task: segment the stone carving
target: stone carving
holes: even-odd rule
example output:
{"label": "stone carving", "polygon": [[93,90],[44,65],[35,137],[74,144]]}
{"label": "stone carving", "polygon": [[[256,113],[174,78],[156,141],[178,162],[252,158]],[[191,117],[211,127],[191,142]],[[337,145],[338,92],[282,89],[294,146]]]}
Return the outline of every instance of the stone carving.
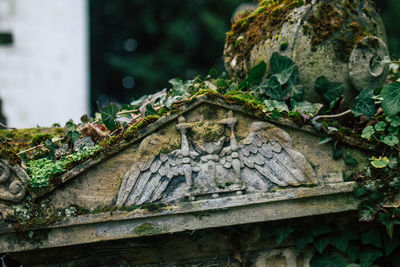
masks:
{"label": "stone carving", "polygon": [[[346,88],[344,93],[346,103],[351,104],[362,89],[374,89],[382,86],[389,71],[389,65],[381,63],[389,54],[386,44],[386,35],[383,23],[371,0],[364,0],[344,1],[340,0],[322,1],[311,0],[297,5],[292,1],[280,1],[278,5],[274,3],[264,7],[264,11],[258,13],[257,19],[249,20],[247,26],[233,33],[227,40],[224,51],[225,66],[231,76],[238,76],[245,75],[251,67],[262,61],[269,62],[273,52],[277,52],[292,59],[299,68],[299,81],[305,90],[305,99],[312,102],[320,102],[320,97],[314,89],[314,83],[317,78],[323,75],[331,82],[339,82],[344,84]],[[263,5],[268,5],[268,1]]]}
{"label": "stone carving", "polygon": [[[239,143],[234,130],[237,120],[230,111],[227,118],[217,121],[186,122],[183,116],[179,118],[176,127],[181,136],[181,148],[165,154],[161,154],[149,160],[137,161],[126,174],[121,185],[117,200],[117,205],[138,205],[159,200],[166,202],[177,200],[186,197],[193,201],[196,197],[217,197],[222,194],[240,194],[259,191],[267,191],[273,187],[298,186],[304,184],[316,184],[316,178],[313,169],[302,154],[292,149],[292,140],[286,132],[267,122],[253,122],[250,127],[248,136]],[[200,138],[196,132],[200,128],[214,131],[213,136],[204,136]],[[226,129],[230,132],[228,137],[224,135]],[[187,137],[192,136],[192,141]]]}
{"label": "stone carving", "polygon": [[5,161],[0,160],[0,200],[4,200],[16,202],[22,199],[26,193],[26,189],[25,185],[29,183],[29,178],[27,174],[18,166],[14,167],[9,166]]}

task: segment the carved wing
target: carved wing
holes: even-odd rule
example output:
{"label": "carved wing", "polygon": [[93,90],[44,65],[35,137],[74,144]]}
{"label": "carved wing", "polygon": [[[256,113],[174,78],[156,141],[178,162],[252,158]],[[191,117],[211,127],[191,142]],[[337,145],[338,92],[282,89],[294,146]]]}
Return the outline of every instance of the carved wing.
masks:
{"label": "carved wing", "polygon": [[180,150],[175,150],[167,154],[161,154],[152,158],[142,159],[136,162],[126,174],[121,185],[117,200],[117,205],[121,206],[138,205],[148,202],[152,202],[161,198],[163,193],[167,186],[174,177],[181,174],[181,166],[182,156]]}
{"label": "carved wing", "polygon": [[314,171],[310,165],[302,154],[292,149],[292,141],[290,137],[287,133],[271,124],[264,122],[255,122],[251,124],[249,136],[239,144],[239,158],[243,164],[242,168],[243,176],[247,176],[252,177],[256,180],[268,180],[274,184],[282,187],[290,185],[295,186],[303,184],[312,184],[316,183],[316,179]]}

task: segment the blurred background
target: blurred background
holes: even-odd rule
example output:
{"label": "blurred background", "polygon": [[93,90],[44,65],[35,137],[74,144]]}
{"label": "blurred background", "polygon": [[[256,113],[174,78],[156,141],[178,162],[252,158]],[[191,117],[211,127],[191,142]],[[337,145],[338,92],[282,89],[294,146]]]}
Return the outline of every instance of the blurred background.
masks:
{"label": "blurred background", "polygon": [[[125,104],[143,95],[155,92],[169,86],[168,80],[175,77],[190,79],[198,75],[206,76],[210,69],[223,70],[222,52],[224,44],[225,34],[229,29],[232,14],[239,5],[250,0],[188,0],[182,1],[166,0],[0,0],[0,88],[1,108],[0,121],[14,127],[50,126],[54,123],[64,124],[70,118],[78,120],[83,113],[92,114],[111,102]],[[376,0],[376,4],[381,11],[389,39],[389,48],[394,59],[400,58],[400,18],[400,0]]]}

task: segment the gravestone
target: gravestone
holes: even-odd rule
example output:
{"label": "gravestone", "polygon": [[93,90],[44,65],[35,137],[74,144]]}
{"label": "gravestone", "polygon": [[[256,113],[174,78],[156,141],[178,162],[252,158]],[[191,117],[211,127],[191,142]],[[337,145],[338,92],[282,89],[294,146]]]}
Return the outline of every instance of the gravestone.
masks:
{"label": "gravestone", "polygon": [[[19,233],[20,229],[2,224],[0,230],[0,251],[5,252],[25,265],[61,262],[76,265],[105,264],[110,261],[132,265],[150,264],[161,265],[176,264],[191,265],[205,261],[211,264],[238,264],[246,262],[255,266],[262,264],[273,264],[287,266],[306,266],[315,251],[311,249],[299,253],[291,240],[282,247],[274,245],[264,228],[275,222],[289,219],[320,216],[355,211],[359,202],[352,197],[354,182],[345,182],[342,175],[347,168],[343,160],[334,161],[330,145],[315,146],[319,141],[318,134],[308,127],[299,127],[289,120],[267,121],[244,113],[242,107],[203,95],[184,107],[176,114],[167,115],[143,130],[138,138],[126,142],[110,155],[94,157],[60,176],[60,184],[40,198],[41,208],[48,211],[54,208],[64,215],[56,222],[33,225],[23,234]],[[32,194],[25,187],[27,176],[24,171],[3,161],[1,165],[2,169],[1,205],[9,208],[9,212],[22,216],[30,212],[19,202],[24,195]],[[230,241],[236,230],[241,232],[239,239],[248,240],[248,244],[241,241],[233,254]],[[362,163],[368,159],[361,150],[354,148],[344,148]],[[117,207],[99,213],[101,207]],[[154,243],[164,244],[167,248],[162,249]],[[83,207],[87,209],[85,213],[76,213]],[[200,240],[191,240],[193,234]],[[78,252],[87,247],[86,252]],[[120,249],[113,250],[114,245]]]}

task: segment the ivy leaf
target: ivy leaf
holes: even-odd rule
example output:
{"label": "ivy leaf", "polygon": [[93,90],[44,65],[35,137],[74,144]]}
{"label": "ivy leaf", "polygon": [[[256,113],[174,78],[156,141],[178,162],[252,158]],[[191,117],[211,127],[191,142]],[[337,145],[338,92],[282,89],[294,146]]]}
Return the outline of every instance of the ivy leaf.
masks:
{"label": "ivy leaf", "polygon": [[337,234],[339,235],[335,235],[332,237],[332,241],[331,244],[339,250],[344,253],[346,252],[347,246],[350,239],[350,237],[344,234]]}
{"label": "ivy leaf", "polygon": [[372,126],[368,126],[363,129],[361,137],[367,139],[369,139],[374,135],[375,131],[374,127]]}
{"label": "ivy leaf", "polygon": [[343,92],[345,87],[344,84],[338,83],[334,83],[330,82],[323,76],[322,76],[318,78],[317,79],[314,86],[316,90],[323,98],[327,103],[330,103],[339,97]]}
{"label": "ivy leaf", "polygon": [[297,68],[295,63],[289,58],[284,56],[279,55],[277,52],[274,52],[271,57],[270,62],[271,70],[274,75],[277,79],[281,86],[282,85],[287,84],[289,80],[294,72]]}
{"label": "ivy leaf", "polygon": [[260,62],[260,63],[251,68],[249,72],[248,77],[239,84],[239,89],[244,89],[249,87],[252,85],[260,83],[260,82],[264,76],[266,71],[266,63],[263,61]]}
{"label": "ivy leaf", "polygon": [[385,255],[388,256],[398,247],[400,246],[400,236],[398,235],[393,236],[391,237],[388,235],[384,234],[383,237],[383,242]]}
{"label": "ivy leaf", "polygon": [[151,115],[158,115],[157,111],[152,107],[151,103],[148,103],[146,106],[146,110],[145,114],[146,116]]}
{"label": "ivy leaf", "polygon": [[367,250],[361,251],[360,256],[360,265],[363,267],[371,266],[377,259],[383,256],[383,252],[377,249],[369,249],[371,250]]}
{"label": "ivy leaf", "polygon": [[328,226],[324,225],[317,225],[313,227],[311,231],[312,231],[312,235],[315,237],[319,236],[332,232],[332,228]]}
{"label": "ivy leaf", "polygon": [[375,103],[373,98],[372,98],[374,93],[372,89],[364,89],[359,95],[356,99],[355,105],[354,106],[352,110],[355,116],[359,116],[364,115],[369,118],[370,118],[375,115],[376,111],[376,108]]}
{"label": "ivy leaf", "polygon": [[350,241],[347,248],[346,253],[349,258],[351,262],[355,262],[359,257],[359,256],[361,249],[359,244],[357,243],[359,242],[351,241]]}
{"label": "ivy leaf", "polygon": [[381,157],[377,158],[373,156],[372,159],[371,164],[376,168],[385,168],[389,163],[389,159],[386,157]]}
{"label": "ivy leaf", "polygon": [[390,135],[388,136],[381,136],[380,138],[383,143],[389,146],[394,146],[398,144],[399,144],[399,140],[396,136]]}
{"label": "ivy leaf", "polygon": [[282,226],[277,229],[276,237],[277,235],[277,245],[279,245],[295,230],[291,227],[287,226]]}
{"label": "ivy leaf", "polygon": [[331,241],[330,237],[325,236],[317,239],[313,244],[317,251],[321,254],[323,253],[323,252],[326,248],[331,242]]}
{"label": "ivy leaf", "polygon": [[293,107],[293,111],[298,112],[305,115],[310,115],[314,116],[314,115],[318,114],[319,110],[323,107],[323,105],[318,103],[311,103],[306,101],[298,102],[297,102],[292,99],[291,103]]}
{"label": "ivy leaf", "polygon": [[374,125],[376,126],[374,126],[376,131],[385,131],[385,129],[387,125],[385,122],[381,121],[379,121],[379,122]]}
{"label": "ivy leaf", "polygon": [[289,111],[288,107],[284,101],[270,100],[265,100],[264,103],[265,106],[268,111],[278,110],[276,111],[280,112],[284,112],[283,111],[289,112]]}
{"label": "ivy leaf", "polygon": [[385,85],[380,93],[383,99],[381,105],[383,110],[386,115],[391,116],[396,115],[399,111],[400,113],[400,84],[398,83],[390,83]]}
{"label": "ivy leaf", "polygon": [[362,244],[367,245],[369,244],[379,248],[383,248],[380,231],[378,227],[370,227],[367,231],[361,234],[361,238]]}
{"label": "ivy leaf", "polygon": [[328,256],[326,255],[314,255],[310,262],[310,266],[313,267],[346,267],[347,262],[345,258],[339,255]]}
{"label": "ivy leaf", "polygon": [[381,221],[385,226],[388,234],[390,238],[393,238],[394,226],[396,225],[400,225],[400,221],[398,220],[384,220],[382,221]]}
{"label": "ivy leaf", "polygon": [[66,135],[68,136],[72,144],[74,144],[81,136],[81,134],[79,132],[75,131],[68,131]]}
{"label": "ivy leaf", "polygon": [[184,98],[191,96],[189,90],[192,85],[192,83],[191,81],[187,81],[183,82],[180,78],[176,78],[169,80],[169,82],[172,86],[172,94],[175,96],[180,96]]}
{"label": "ivy leaf", "polygon": [[284,99],[287,94],[288,93],[284,90],[283,90],[276,77],[274,76],[273,76],[264,83],[265,87],[265,94],[271,98],[271,99],[280,101]]}
{"label": "ivy leaf", "polygon": [[114,104],[111,103],[105,108],[101,111],[101,117],[103,122],[107,128],[108,129],[111,131],[115,129],[117,124],[116,120],[116,116],[118,112],[118,107]]}
{"label": "ivy leaf", "polygon": [[299,251],[302,251],[307,245],[312,243],[314,239],[312,235],[312,234],[306,232],[297,237],[296,242],[296,246]]}
{"label": "ivy leaf", "polygon": [[367,195],[367,190],[362,187],[359,185],[358,185],[354,187],[353,194],[356,198],[359,198],[365,195],[366,193]]}

